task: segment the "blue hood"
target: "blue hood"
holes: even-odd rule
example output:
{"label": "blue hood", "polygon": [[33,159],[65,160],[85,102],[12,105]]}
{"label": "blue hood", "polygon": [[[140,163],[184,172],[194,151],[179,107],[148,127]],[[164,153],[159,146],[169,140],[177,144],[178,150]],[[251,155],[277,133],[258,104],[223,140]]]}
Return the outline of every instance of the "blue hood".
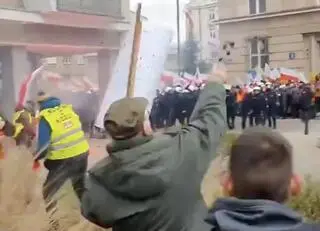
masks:
{"label": "blue hood", "polygon": [[51,97],[46,100],[40,103],[40,110],[48,109],[49,108],[53,108],[61,105],[61,100],[55,97]]}
{"label": "blue hood", "polygon": [[213,226],[211,230],[228,231],[272,231],[297,230],[303,226],[303,222],[302,217],[287,207],[276,202],[265,200],[243,200],[232,198],[222,198],[224,199],[219,199],[214,203],[213,207],[209,212],[209,214],[205,221]]}

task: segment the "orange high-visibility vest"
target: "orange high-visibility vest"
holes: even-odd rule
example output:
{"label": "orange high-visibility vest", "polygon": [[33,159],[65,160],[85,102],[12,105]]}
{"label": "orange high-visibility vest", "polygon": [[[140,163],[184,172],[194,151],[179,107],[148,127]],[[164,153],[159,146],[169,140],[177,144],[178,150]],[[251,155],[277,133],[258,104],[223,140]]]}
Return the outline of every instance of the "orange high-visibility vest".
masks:
{"label": "orange high-visibility vest", "polygon": [[236,101],[237,99],[237,103],[239,103],[243,102],[245,96],[245,92],[243,91],[239,91],[237,94],[236,99],[237,97]]}

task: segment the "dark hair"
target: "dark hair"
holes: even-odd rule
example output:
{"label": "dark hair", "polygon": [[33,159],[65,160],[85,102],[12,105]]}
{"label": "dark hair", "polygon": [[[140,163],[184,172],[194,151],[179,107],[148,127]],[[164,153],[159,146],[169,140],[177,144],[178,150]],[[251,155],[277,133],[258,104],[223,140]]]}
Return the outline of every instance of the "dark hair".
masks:
{"label": "dark hair", "polygon": [[281,203],[285,202],[288,198],[288,192],[293,171],[292,162],[292,148],[289,142],[279,133],[270,129],[259,127],[246,130],[242,133],[232,146],[231,149],[229,168],[233,184],[233,196],[242,199],[259,199],[272,200]]}
{"label": "dark hair", "polygon": [[44,96],[45,94],[45,92],[44,91],[40,91],[36,94],[39,96]]}

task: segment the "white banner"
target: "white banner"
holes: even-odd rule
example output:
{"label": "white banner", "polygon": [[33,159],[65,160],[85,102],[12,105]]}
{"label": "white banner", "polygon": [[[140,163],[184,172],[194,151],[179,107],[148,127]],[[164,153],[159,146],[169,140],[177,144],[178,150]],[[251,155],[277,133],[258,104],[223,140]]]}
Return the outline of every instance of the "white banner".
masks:
{"label": "white banner", "polygon": [[[135,96],[148,98],[150,106],[151,106],[152,101],[156,94],[156,91],[159,87],[161,75],[164,69],[164,65],[169,49],[173,34],[170,29],[156,26],[147,25],[143,24],[143,32],[142,32],[140,49],[137,66],[134,95]],[[103,101],[96,119],[95,126],[102,128],[104,127],[103,120],[108,108],[113,102],[126,96],[126,91],[128,79],[130,61],[133,39],[133,31],[127,33],[126,38],[123,43],[120,50],[111,79],[105,92]]]}

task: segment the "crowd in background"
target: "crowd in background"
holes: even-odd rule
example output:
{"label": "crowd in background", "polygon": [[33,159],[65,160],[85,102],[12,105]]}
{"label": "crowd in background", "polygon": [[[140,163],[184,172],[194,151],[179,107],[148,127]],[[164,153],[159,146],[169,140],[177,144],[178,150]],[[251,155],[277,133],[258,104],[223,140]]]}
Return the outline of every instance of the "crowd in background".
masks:
{"label": "crowd in background", "polygon": [[[244,130],[247,126],[266,125],[275,129],[277,126],[277,119],[295,118],[308,119],[315,118],[320,111],[320,95],[319,78],[318,76],[313,84],[307,83],[289,81],[286,83],[262,81],[240,86],[233,86],[225,84],[227,95],[226,101],[227,109],[227,119],[229,129],[234,129],[236,116],[241,117],[241,125]],[[154,100],[150,115],[151,123],[155,129],[173,126],[177,120],[182,124],[187,123],[192,112],[200,91],[204,83],[196,85],[189,84],[185,88],[180,85],[168,87],[161,91],[157,90],[157,95]]]}

